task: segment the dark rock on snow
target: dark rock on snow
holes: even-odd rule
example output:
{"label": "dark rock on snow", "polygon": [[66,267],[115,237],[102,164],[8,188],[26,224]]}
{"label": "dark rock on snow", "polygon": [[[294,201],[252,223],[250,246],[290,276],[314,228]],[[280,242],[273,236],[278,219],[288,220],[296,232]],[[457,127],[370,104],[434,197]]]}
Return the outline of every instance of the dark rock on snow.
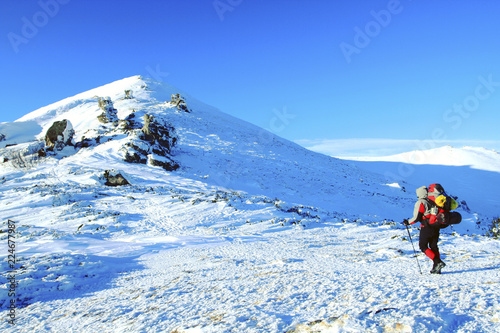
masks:
{"label": "dark rock on snow", "polygon": [[130,183],[119,173],[115,171],[110,170],[106,170],[104,173],[104,177],[106,180],[105,185],[110,186],[117,186],[130,185]]}
{"label": "dark rock on snow", "polygon": [[68,145],[72,145],[72,138],[73,140],[74,131],[70,121],[65,119],[63,120],[54,122],[47,132],[45,136],[45,144],[50,151],[51,149],[60,150]]}

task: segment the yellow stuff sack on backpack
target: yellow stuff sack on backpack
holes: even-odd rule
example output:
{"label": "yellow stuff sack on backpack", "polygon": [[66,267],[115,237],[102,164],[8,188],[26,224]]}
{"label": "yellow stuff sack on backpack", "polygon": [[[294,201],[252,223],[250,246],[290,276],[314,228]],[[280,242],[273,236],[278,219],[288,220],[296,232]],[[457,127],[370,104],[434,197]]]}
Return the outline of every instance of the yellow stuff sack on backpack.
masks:
{"label": "yellow stuff sack on backpack", "polygon": [[436,205],[446,210],[453,210],[457,208],[458,207],[458,203],[452,198],[446,195],[442,195],[439,195],[435,200]]}

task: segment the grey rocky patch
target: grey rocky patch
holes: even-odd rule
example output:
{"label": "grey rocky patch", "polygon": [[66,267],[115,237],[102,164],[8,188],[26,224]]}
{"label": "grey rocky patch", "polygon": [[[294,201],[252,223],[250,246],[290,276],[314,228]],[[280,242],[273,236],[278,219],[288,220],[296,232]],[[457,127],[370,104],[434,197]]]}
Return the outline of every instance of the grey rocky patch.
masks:
{"label": "grey rocky patch", "polygon": [[149,155],[148,157],[148,161],[150,165],[155,166],[159,166],[166,170],[167,171],[174,171],[178,169],[179,165],[169,157],[164,157],[158,156],[160,157],[156,157],[153,155]]}
{"label": "grey rocky patch", "polygon": [[142,129],[143,135],[143,140],[144,140],[153,144],[157,144],[163,151],[159,153],[161,155],[170,154],[172,147],[176,144],[177,138],[175,134],[175,129],[169,124],[161,119],[157,119],[152,115],[144,114],[144,125]]}
{"label": "grey rocky patch", "polygon": [[87,138],[84,135],[81,139],[81,141],[76,143],[75,146],[75,148],[84,148],[93,146],[99,143],[99,137],[91,139]]}
{"label": "grey rocky patch", "polygon": [[[147,164],[154,166],[159,166],[168,171],[174,171],[180,167],[171,157],[171,152],[177,141],[177,138],[174,127],[161,118],[157,119],[152,115],[144,114],[144,125],[139,129],[134,129],[138,126],[133,124],[134,128],[129,131],[129,141],[121,149],[125,162]],[[129,121],[135,121],[132,117]]]}
{"label": "grey rocky patch", "polygon": [[141,128],[141,124],[137,121],[135,113],[135,109],[131,114],[128,115],[125,119],[119,120],[119,128],[126,132],[132,130]]}
{"label": "grey rocky patch", "polygon": [[133,99],[132,92],[131,90],[125,90],[124,93],[125,91],[125,95],[124,99]]}
{"label": "grey rocky patch", "polygon": [[107,97],[103,98],[99,97],[98,102],[100,109],[104,111],[97,117],[100,122],[103,123],[117,122],[118,120],[117,114],[117,110],[114,108],[113,103],[110,97]]}
{"label": "grey rocky patch", "polygon": [[0,149],[0,161],[4,163],[9,162],[14,168],[28,169],[36,165],[40,159],[39,151],[43,151],[45,154],[44,146],[46,145],[41,141],[33,141],[35,142],[26,143],[15,145]]}
{"label": "grey rocky patch", "polygon": [[136,152],[132,150],[127,150],[124,154],[124,161],[130,163],[147,164],[147,158],[144,157],[144,155],[139,154]]}
{"label": "grey rocky patch", "polygon": [[178,93],[176,94],[172,94],[170,104],[177,108],[179,110],[185,111],[186,112],[190,112],[185,101],[185,98],[179,94]]}

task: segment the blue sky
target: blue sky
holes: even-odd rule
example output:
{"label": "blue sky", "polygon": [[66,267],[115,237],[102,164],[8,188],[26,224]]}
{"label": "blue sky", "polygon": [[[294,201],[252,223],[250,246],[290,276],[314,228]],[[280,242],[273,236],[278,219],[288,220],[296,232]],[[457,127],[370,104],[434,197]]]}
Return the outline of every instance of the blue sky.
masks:
{"label": "blue sky", "polygon": [[376,1],[290,0],[219,0],[149,1],[43,0],[35,1],[1,0],[0,5],[0,40],[2,68],[0,122],[12,121],[38,108],[95,87],[126,77],[138,74],[162,80],[225,112],[270,130],[283,137],[334,155],[375,155],[436,146],[448,143],[460,146],[470,144],[500,150],[500,40],[497,35],[500,30],[500,3],[495,1],[407,0]]}

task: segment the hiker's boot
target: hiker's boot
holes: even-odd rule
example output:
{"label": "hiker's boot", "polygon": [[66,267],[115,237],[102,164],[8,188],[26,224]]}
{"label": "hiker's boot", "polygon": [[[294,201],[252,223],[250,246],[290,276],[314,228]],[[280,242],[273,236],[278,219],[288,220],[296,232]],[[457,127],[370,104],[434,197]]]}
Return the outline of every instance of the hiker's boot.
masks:
{"label": "hiker's boot", "polygon": [[441,274],[441,269],[445,267],[446,266],[444,262],[440,261],[442,262],[440,262],[435,265],[434,266],[430,273],[433,274]]}
{"label": "hiker's boot", "polygon": [[[434,257],[433,260],[433,264],[432,268],[430,272],[432,275],[435,271],[437,266],[441,261],[439,257]],[[427,251],[431,251],[430,249]]]}

